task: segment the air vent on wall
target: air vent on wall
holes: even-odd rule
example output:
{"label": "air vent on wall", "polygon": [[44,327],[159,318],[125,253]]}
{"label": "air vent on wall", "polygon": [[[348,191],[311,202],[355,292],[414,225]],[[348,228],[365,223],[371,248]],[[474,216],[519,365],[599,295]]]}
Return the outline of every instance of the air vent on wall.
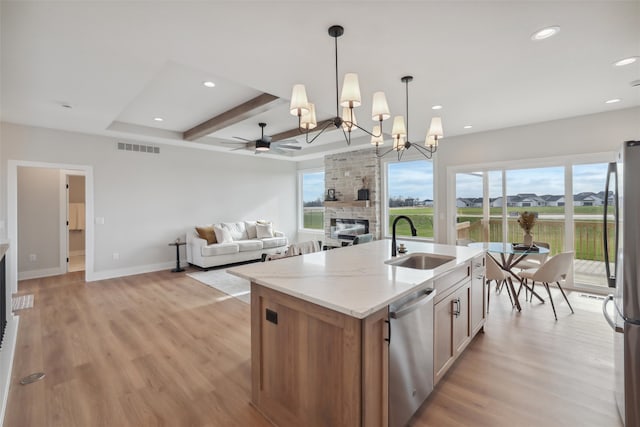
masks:
{"label": "air vent on wall", "polygon": [[117,149],[120,150],[137,152],[141,152],[159,154],[160,152],[160,148],[156,146],[150,146],[138,144],[135,144],[119,142],[117,144]]}

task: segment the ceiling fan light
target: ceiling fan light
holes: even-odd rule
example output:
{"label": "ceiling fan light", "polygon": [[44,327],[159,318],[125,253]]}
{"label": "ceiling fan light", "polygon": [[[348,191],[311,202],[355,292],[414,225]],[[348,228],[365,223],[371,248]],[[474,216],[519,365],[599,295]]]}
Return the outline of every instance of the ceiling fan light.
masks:
{"label": "ceiling fan light", "polygon": [[[390,118],[390,114],[388,104],[384,92],[379,91],[373,94],[372,109],[372,119],[376,121],[381,121]],[[378,132],[374,132],[375,134],[380,133]]]}
{"label": "ceiling fan light", "polygon": [[293,86],[293,87],[290,105],[290,113],[295,116],[300,116],[308,111],[308,105],[309,103],[307,98],[305,86],[302,84],[297,84]]}
{"label": "ceiling fan light", "polygon": [[355,73],[345,73],[343,84],[340,101],[340,105],[344,107],[357,107],[361,105],[361,97],[359,85],[358,80],[358,75]]}
{"label": "ceiling fan light", "polygon": [[308,103],[306,112],[302,114],[300,127],[308,131],[313,129],[317,127],[317,122],[315,110],[315,105],[312,103]]}
{"label": "ceiling fan light", "polygon": [[355,125],[357,125],[357,119],[355,115],[355,111],[351,108],[347,107],[343,107],[342,119],[343,121],[342,126],[345,131],[350,132],[354,126]]}
{"label": "ceiling fan light", "polygon": [[[396,139],[400,136],[404,137],[407,134],[405,125],[404,118],[403,116],[395,116],[394,119],[392,130],[392,136]],[[395,144],[394,147],[395,149]]]}
{"label": "ceiling fan light", "polygon": [[[379,125],[375,125],[372,132],[373,134],[371,138],[371,144],[377,146],[383,145],[384,143],[384,138],[383,134]],[[376,137],[375,135],[380,135]]]}

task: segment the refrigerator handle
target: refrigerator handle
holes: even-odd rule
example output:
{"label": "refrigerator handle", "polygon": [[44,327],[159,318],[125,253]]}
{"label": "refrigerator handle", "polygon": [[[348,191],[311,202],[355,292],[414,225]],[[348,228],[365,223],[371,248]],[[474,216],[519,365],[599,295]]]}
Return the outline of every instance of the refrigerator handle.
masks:
{"label": "refrigerator handle", "polygon": [[621,327],[616,325],[609,315],[608,310],[607,312],[607,307],[610,302],[613,301],[613,295],[609,294],[605,299],[603,303],[602,308],[603,314],[607,322],[615,332],[620,333],[624,333],[624,329]]}
{"label": "refrigerator handle", "polygon": [[[617,267],[618,237],[619,218],[618,205],[618,183],[617,164],[614,162],[610,162],[608,166],[605,188],[604,210],[603,217],[603,232],[604,260],[608,286],[611,288],[616,288],[616,281],[615,272]],[[612,184],[610,181],[611,175],[614,175],[614,183],[615,187],[613,193],[615,221],[615,246],[613,256],[614,254],[614,271],[612,275],[610,265],[610,253],[608,241],[608,220],[609,194]]]}

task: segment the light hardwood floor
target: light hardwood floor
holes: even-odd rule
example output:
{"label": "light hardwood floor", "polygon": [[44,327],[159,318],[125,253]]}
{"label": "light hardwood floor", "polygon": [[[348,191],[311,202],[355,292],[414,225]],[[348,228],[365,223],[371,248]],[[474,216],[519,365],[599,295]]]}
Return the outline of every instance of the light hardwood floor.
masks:
{"label": "light hardwood floor", "polygon": [[[5,423],[5,427],[170,426],[269,426],[250,404],[250,307],[180,273],[160,272],[84,284],[82,273],[19,282],[19,293],[34,293],[34,308],[20,311],[20,327]],[[574,292],[569,296],[576,312],[572,315],[557,293],[558,322],[554,321],[550,304],[522,302],[522,313],[512,311],[506,295],[493,295],[485,333],[480,333],[410,422],[411,426],[579,426],[620,427],[613,397],[612,333],[600,312],[601,301],[585,298]],[[26,386],[17,385],[20,377],[36,371],[45,371],[45,380]]]}

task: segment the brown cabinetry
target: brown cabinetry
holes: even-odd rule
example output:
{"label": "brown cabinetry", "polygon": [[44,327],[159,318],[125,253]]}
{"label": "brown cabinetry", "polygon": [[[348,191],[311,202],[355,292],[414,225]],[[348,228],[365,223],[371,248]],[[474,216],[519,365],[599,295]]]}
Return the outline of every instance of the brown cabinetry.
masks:
{"label": "brown cabinetry", "polygon": [[388,308],[382,309],[362,320],[268,289],[252,283],[252,401],[261,412],[278,426],[387,426],[388,353],[387,334]]}

